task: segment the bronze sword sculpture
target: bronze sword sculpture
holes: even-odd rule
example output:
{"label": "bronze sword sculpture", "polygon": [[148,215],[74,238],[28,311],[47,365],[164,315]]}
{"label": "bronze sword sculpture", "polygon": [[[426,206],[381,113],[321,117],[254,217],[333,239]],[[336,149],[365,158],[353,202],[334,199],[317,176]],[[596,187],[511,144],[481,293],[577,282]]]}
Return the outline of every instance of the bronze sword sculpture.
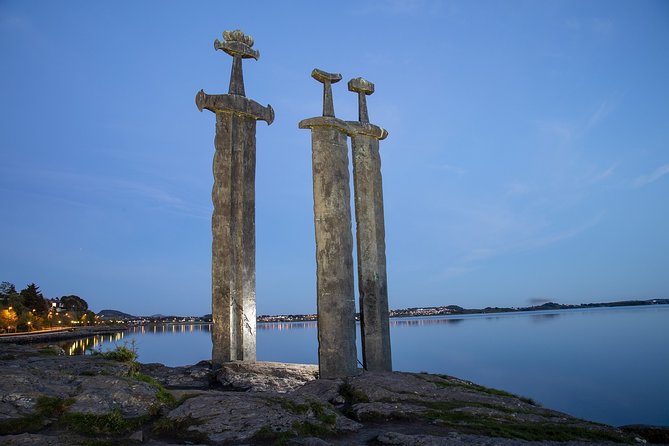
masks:
{"label": "bronze sword sculpture", "polygon": [[214,40],[215,50],[222,50],[233,57],[233,62],[228,94],[208,95],[202,90],[196,94],[196,105],[200,111],[206,109],[216,114],[215,152],[213,166],[214,182],[212,198],[214,208],[212,218],[212,321],[212,363],[215,368],[223,363],[236,360],[255,361],[256,357],[255,239],[255,202],[256,120],[262,120],[270,124],[274,121],[274,111],[270,105],[265,107],[245,96],[242,66],[242,59],[248,58],[259,59],[259,52],[252,49],[254,39],[237,30],[223,32],[224,41]]}

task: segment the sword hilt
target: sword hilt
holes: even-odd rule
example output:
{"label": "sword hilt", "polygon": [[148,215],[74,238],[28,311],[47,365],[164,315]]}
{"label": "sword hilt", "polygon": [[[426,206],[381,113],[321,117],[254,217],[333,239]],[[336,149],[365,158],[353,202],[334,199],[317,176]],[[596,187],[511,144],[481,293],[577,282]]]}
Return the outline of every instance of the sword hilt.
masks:
{"label": "sword hilt", "polygon": [[341,74],[337,73],[330,73],[314,68],[311,74],[312,77],[324,85],[323,102],[323,116],[330,117],[335,117],[331,85],[333,83],[339,82],[342,78]]}

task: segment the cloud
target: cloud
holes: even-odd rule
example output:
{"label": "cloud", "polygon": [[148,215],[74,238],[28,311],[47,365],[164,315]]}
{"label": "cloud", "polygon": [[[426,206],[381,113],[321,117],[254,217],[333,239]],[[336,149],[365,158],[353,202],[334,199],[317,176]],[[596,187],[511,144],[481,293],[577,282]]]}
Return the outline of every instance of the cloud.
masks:
{"label": "cloud", "polygon": [[598,224],[601,220],[603,216],[603,212],[594,217],[585,221],[578,226],[536,237],[523,240],[507,248],[509,251],[518,252],[524,252],[533,250],[560,242],[577,236],[585,232]]}
{"label": "cloud", "polygon": [[438,273],[437,279],[445,280],[454,278],[465,274],[474,270],[475,268],[471,267],[457,266],[448,267],[439,274]]}
{"label": "cloud", "polygon": [[585,183],[590,184],[597,183],[603,181],[607,179],[613,175],[615,170],[618,166],[618,163],[615,163],[605,170],[598,172],[593,173],[587,177]]}
{"label": "cloud", "polygon": [[616,110],[620,98],[616,97],[612,100],[603,100],[595,110],[586,119],[558,120],[537,120],[536,123],[540,131],[550,137],[554,138],[563,143],[569,143],[586,136],[588,132],[603,122],[612,113]]}
{"label": "cloud", "polygon": [[538,120],[536,123],[540,131],[552,139],[560,141],[562,143],[566,143],[572,140],[576,132],[574,126],[571,124],[563,121],[553,120]]}
{"label": "cloud", "polygon": [[605,100],[600,105],[597,109],[589,118],[585,126],[584,130],[586,132],[597,125],[602,121],[615,109],[615,105]]}
{"label": "cloud", "polygon": [[199,218],[206,218],[209,212],[206,206],[191,203],[159,187],[146,183],[124,178],[92,175],[73,172],[49,170],[35,171],[36,176],[51,182],[74,185],[78,195],[83,196],[95,190],[103,191],[106,196],[125,194],[136,200],[145,200],[151,205],[184,215]]}
{"label": "cloud", "polygon": [[[595,226],[601,221],[603,214],[600,213],[592,218],[583,222],[579,225],[557,231],[543,233],[523,238],[521,237],[515,239],[508,242],[504,242],[486,247],[478,247],[471,250],[436,275],[436,280],[445,280],[457,277],[473,271],[477,269],[480,262],[499,256],[532,251],[564,241],[580,235]],[[511,236],[505,236],[505,240],[513,237]]]}
{"label": "cloud", "polygon": [[669,164],[666,164],[659,167],[654,171],[650,174],[642,175],[635,180],[634,179],[633,186],[635,188],[639,188],[645,186],[658,180],[664,176],[664,175],[669,174]]}

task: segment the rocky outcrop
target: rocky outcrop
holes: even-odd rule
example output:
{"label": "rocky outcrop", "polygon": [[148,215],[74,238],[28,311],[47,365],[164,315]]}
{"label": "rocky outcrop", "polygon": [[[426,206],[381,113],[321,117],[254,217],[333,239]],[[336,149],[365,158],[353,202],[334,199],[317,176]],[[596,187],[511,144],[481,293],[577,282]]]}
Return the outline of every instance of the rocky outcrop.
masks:
{"label": "rocky outcrop", "polygon": [[274,392],[285,393],[296,389],[308,382],[315,380],[318,376],[318,366],[314,365],[291,364],[271,362],[258,362],[254,363],[240,362],[230,362],[222,365],[221,369],[216,372],[216,379],[226,388],[256,392]]}
{"label": "rocky outcrop", "polygon": [[37,350],[28,346],[3,346],[0,357],[0,445],[143,444],[157,446],[192,444],[198,445],[257,445],[278,443],[297,445],[487,445],[518,446],[543,445],[606,445],[641,439],[637,433],[627,434],[615,428],[591,423],[534,405],[530,400],[447,376],[394,372],[362,373],[346,380],[314,380],[316,367],[275,363],[231,363],[214,372],[206,360],[193,366],[169,368],[162,365],[115,361],[99,356],[74,357],[58,356],[55,349]]}
{"label": "rocky outcrop", "polygon": [[139,417],[148,415],[156,401],[157,390],[154,386],[130,377],[131,364],[121,362],[82,356],[67,357],[58,355],[59,351],[52,348],[36,350],[30,347],[12,346],[3,350],[4,359],[15,358],[10,361],[4,360],[0,366],[0,395],[0,420],[32,415],[38,410],[40,401],[61,401],[68,406],[68,411],[85,414],[105,414],[114,409],[118,410],[123,417]]}

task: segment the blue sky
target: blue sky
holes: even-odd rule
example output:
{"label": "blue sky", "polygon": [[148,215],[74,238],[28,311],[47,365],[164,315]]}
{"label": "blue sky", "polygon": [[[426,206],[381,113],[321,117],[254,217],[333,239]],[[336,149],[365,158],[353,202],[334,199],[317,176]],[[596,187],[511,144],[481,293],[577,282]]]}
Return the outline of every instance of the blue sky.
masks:
{"label": "blue sky", "polygon": [[347,91],[345,81],[359,75],[375,83],[376,91],[368,100],[370,119],[391,133],[381,144],[390,308],[455,304],[467,307],[522,306],[545,299],[566,303],[669,297],[669,3],[665,1],[398,1],[283,2],[71,1],[0,1],[0,136],[0,279],[22,287],[35,281],[48,298],[77,293],[96,311],[111,307],[135,314],[203,314],[210,311],[210,228],[214,115],[195,109],[195,92],[227,93],[232,58],[212,48],[223,30],[240,29],[253,36],[262,58],[243,63],[247,96],[276,109],[275,124],[259,123],[257,135],[257,305],[259,314],[315,312],[316,300],[310,133],[297,127],[299,120],[321,114],[322,86],[309,77],[313,68],[342,73],[344,80],[333,87],[337,117],[357,120],[356,95]]}

